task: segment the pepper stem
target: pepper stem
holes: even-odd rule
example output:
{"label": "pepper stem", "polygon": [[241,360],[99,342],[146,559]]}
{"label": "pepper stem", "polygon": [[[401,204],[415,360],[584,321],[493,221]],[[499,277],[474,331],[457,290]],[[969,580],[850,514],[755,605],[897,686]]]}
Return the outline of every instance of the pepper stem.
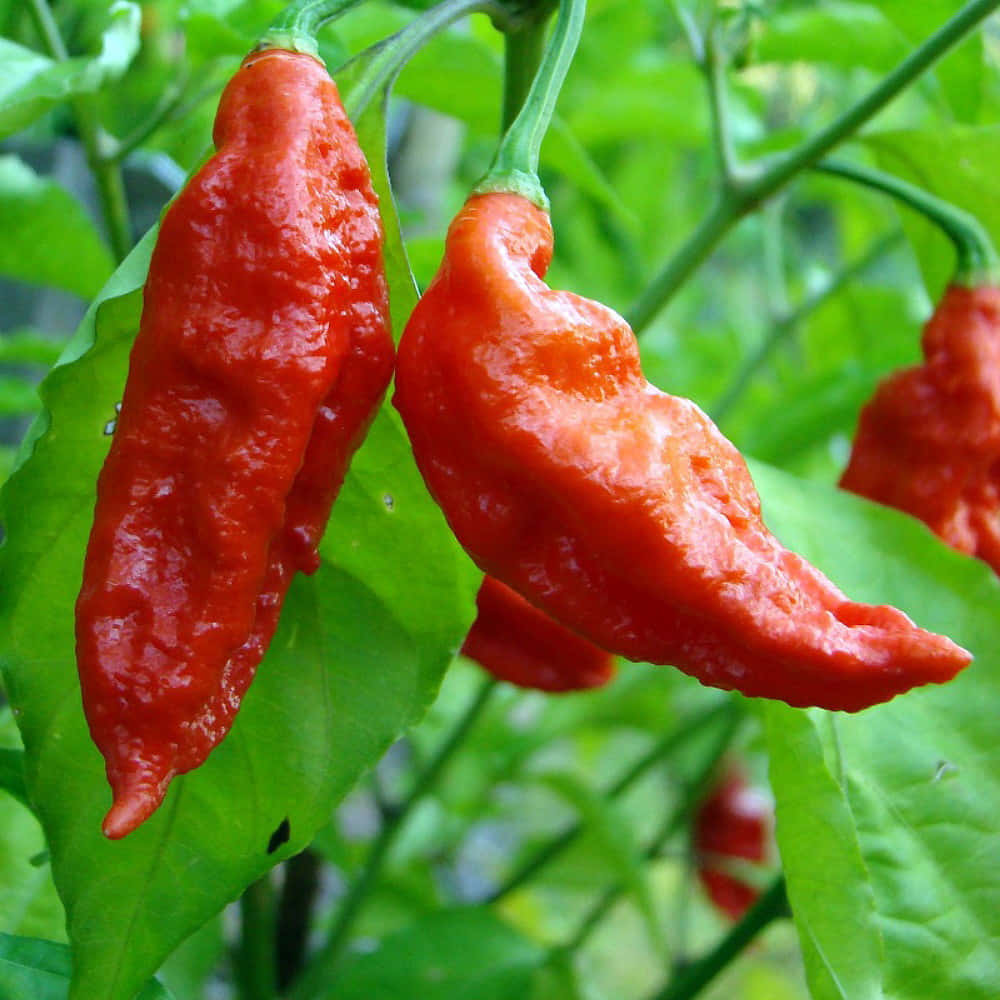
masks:
{"label": "pepper stem", "polygon": [[257,45],[257,50],[276,48],[307,54],[318,58],[319,53],[316,36],[322,26],[358,4],[362,0],[294,0],[272,23]]}
{"label": "pepper stem", "polygon": [[559,12],[555,27],[531,86],[519,113],[502,138],[492,165],[484,178],[475,186],[474,193],[507,192],[521,195],[547,211],[548,201],[537,175],[541,143],[550,124],[559,94],[575,52],[582,31],[586,8],[586,0],[560,0]]}
{"label": "pepper stem", "polygon": [[824,160],[814,166],[814,170],[842,178],[889,195],[921,214],[938,226],[953,243],[956,253],[956,266],[952,282],[971,287],[1000,282],[1000,259],[986,230],[976,217],[952,204],[896,176],[873,168],[840,161]]}

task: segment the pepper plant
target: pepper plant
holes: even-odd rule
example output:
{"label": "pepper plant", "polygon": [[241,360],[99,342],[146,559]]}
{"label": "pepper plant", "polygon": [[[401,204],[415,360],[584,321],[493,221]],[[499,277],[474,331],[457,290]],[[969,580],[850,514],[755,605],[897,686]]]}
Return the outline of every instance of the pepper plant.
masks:
{"label": "pepper plant", "polygon": [[[887,374],[920,359],[920,329],[952,279],[990,283],[1000,215],[993,189],[1000,95],[995,0],[880,0],[819,4],[802,0],[593,0],[587,5],[547,0],[448,0],[410,3],[248,0],[0,0],[0,184],[4,470],[0,559],[0,732],[0,996],[94,998],[583,998],[794,997],[991,998],[1000,994],[1000,877],[993,862],[1000,803],[992,708],[1000,696],[1000,591],[992,568],[954,550],[914,518],[837,489],[862,406]],[[616,308],[636,331],[646,378],[664,392],[694,399],[748,458],[768,528],[857,602],[891,605],[970,651],[974,662],[955,677],[854,714],[800,708],[705,687],[671,667],[626,662],[592,690],[552,693],[508,686],[461,653],[482,578],[425,487],[399,416],[384,404],[352,464],[321,544],[319,570],[292,582],[278,629],[230,733],[197,769],[174,779],[160,809],[120,841],[100,833],[111,795],[82,711],[73,621],[99,471],[113,434],[160,211],[207,158],[220,91],[262,36],[279,47],[307,34],[339,87],[379,193],[393,329],[397,339],[441,261],[447,224],[482,178],[519,165],[524,150],[501,144],[560,34],[556,10],[571,11],[580,42],[530,136],[528,162],[548,197],[556,248],[547,282]],[[774,845],[714,860],[753,905],[717,911],[699,881],[694,829],[717,782],[735,766],[774,807]]]}

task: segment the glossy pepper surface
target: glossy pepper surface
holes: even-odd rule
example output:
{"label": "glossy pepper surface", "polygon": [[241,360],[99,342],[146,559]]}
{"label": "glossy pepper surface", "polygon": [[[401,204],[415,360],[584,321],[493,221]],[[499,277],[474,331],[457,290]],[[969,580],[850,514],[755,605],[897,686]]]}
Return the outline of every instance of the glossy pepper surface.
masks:
{"label": "glossy pepper surface", "polygon": [[970,661],[969,655],[949,640],[921,630],[897,609],[853,603],[811,565],[779,544],[761,521],[759,498],[742,457],[693,403],[658,391],[642,375],[636,341],[624,320],[602,305],[543,284],[553,248],[548,214],[518,194],[474,194],[451,225],[441,268],[410,318],[399,347],[394,402],[404,419],[421,473],[459,540],[483,571],[507,584],[562,624],[603,648],[633,660],[675,665],[708,685],[803,705],[856,711],[923,683],[946,681]]}
{"label": "glossy pepper surface", "polygon": [[274,631],[287,588],[296,571],[313,572],[318,564],[317,545],[350,460],[376,411],[392,373],[393,355],[381,252],[382,228],[366,162],[331,79],[317,59],[273,48],[248,56],[223,93],[213,132],[217,151],[170,206],[162,221],[144,292],[143,313],[111,449],[101,473],[76,618],[77,653],[84,705],[92,736],[104,756],[115,800],[103,827],[111,838],[129,833],[158,806],[172,777],[198,766],[226,733]]}
{"label": "glossy pepper surface", "polygon": [[559,624],[500,581],[487,575],[481,584],[476,600],[478,613],[461,649],[462,654],[477,662],[495,677],[521,687],[551,692],[569,692],[604,686],[615,675],[615,657]]}
{"label": "glossy pepper surface", "polygon": [[980,558],[1000,574],[1000,320],[1000,288],[988,285],[973,287],[951,285],[928,322],[922,334],[923,363],[898,372],[883,381],[861,413],[850,459],[839,484],[845,489],[909,513],[923,521],[951,547]]}
{"label": "glossy pepper surface", "polygon": [[733,920],[739,919],[761,894],[756,885],[739,875],[732,862],[745,862],[751,865],[763,865],[767,862],[771,835],[772,809],[769,801],[761,791],[753,787],[739,768],[731,767],[699,806],[694,820],[693,843],[698,877],[713,903]]}

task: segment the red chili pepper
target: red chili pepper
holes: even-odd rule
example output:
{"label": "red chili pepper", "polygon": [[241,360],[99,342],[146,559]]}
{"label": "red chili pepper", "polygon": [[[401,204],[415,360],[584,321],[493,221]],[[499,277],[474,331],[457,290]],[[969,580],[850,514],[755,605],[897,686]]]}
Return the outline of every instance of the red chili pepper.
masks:
{"label": "red chili pepper", "polygon": [[552,232],[546,212],[514,193],[487,193],[472,196],[449,230],[443,265],[410,319],[400,344],[394,401],[404,419],[421,473],[459,540],[483,570],[513,588],[554,619],[599,646],[633,660],[674,665],[709,685],[803,705],[857,711],[923,683],[947,681],[971,659],[950,640],[921,630],[896,608],[852,603],[812,566],[780,545],[762,523],[757,493],[742,457],[693,403],[660,392],[643,377],[636,340],[623,320],[601,304],[547,287],[542,280],[552,256]]}
{"label": "red chili pepper", "polygon": [[845,489],[906,512],[922,520],[949,545],[962,552],[980,557],[1000,574],[1000,288],[991,286],[967,287],[951,285],[924,329],[922,340],[924,363],[895,373],[881,383],[871,401],[862,410],[850,460],[839,484]]}
{"label": "red chili pepper", "polygon": [[104,756],[115,803],[103,823],[106,835],[121,838],[158,807],[173,776],[197,767],[228,731],[243,695],[272,637],[291,577],[319,566],[316,549],[351,456],[367,430],[391,376],[393,360],[381,250],[382,229],[369,171],[332,81],[316,58],[271,48],[248,56],[223,93],[213,132],[217,151],[170,206],[162,221],[144,292],[144,307],[114,439],[98,483],[98,496],[77,610],[77,653],[84,705],[93,738]]}
{"label": "red chili pepper", "polygon": [[521,687],[551,692],[570,692],[602,686],[613,678],[615,671],[615,657],[560,625],[501,582],[487,575],[483,581],[477,596],[478,615],[462,646],[461,653],[474,660],[497,678]]}
{"label": "red chili pepper", "polygon": [[749,784],[743,771],[732,767],[699,806],[695,817],[693,836],[698,876],[712,901],[733,920],[738,920],[760,895],[759,888],[733,873],[732,859],[759,865],[767,863],[771,832],[772,808],[763,793]]}

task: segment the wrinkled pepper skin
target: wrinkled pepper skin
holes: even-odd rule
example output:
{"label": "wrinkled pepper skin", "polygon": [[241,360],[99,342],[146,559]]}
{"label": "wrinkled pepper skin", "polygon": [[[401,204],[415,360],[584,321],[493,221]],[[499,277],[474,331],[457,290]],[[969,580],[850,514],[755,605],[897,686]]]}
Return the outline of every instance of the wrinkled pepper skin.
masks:
{"label": "wrinkled pepper skin", "polygon": [[145,287],[142,317],[111,449],[99,477],[96,507],[76,613],[77,656],[84,706],[93,739],[103,754],[115,801],[103,824],[109,838],[127,835],[159,805],[172,777],[197,767],[225,735],[275,630],[293,574],[318,568],[317,548],[335,496],[389,383],[394,360],[382,257],[382,227],[367,165],[327,70],[312,57],[276,49],[249,55],[223,93],[213,132],[217,151],[165,212]]}
{"label": "wrinkled pepper skin", "polygon": [[459,540],[484,572],[501,580],[557,621],[605,649],[635,661],[672,664],[708,685],[807,706],[855,711],[885,700],[918,684],[947,681],[971,659],[950,640],[921,630],[897,609],[851,602],[813,566],[781,546],[762,523],[758,495],[742,457],[693,403],[658,391],[642,375],[637,344],[624,319],[596,302],[547,287],[542,280],[551,259],[552,233],[547,214],[519,195],[494,193],[473,195],[451,225],[442,266],[408,322],[398,352],[394,402],[404,419],[420,471]]}
{"label": "wrinkled pepper skin", "polygon": [[731,767],[697,809],[694,822],[693,843],[698,877],[712,902],[733,920],[739,920],[760,895],[758,888],[733,873],[731,860],[760,865],[767,863],[771,836],[772,810],[769,802],[762,792],[751,786],[742,770]]}
{"label": "wrinkled pepper skin", "polygon": [[882,382],[862,411],[850,459],[840,481],[842,488],[919,517],[946,543],[961,552],[979,557],[1000,574],[1000,288],[992,286],[966,287],[950,285],[921,335],[924,363],[895,373]]}
{"label": "wrinkled pepper skin", "polygon": [[499,679],[521,687],[555,693],[578,691],[604,686],[615,675],[615,657],[559,624],[500,581],[488,576],[483,581],[476,598],[477,616],[460,651]]}

